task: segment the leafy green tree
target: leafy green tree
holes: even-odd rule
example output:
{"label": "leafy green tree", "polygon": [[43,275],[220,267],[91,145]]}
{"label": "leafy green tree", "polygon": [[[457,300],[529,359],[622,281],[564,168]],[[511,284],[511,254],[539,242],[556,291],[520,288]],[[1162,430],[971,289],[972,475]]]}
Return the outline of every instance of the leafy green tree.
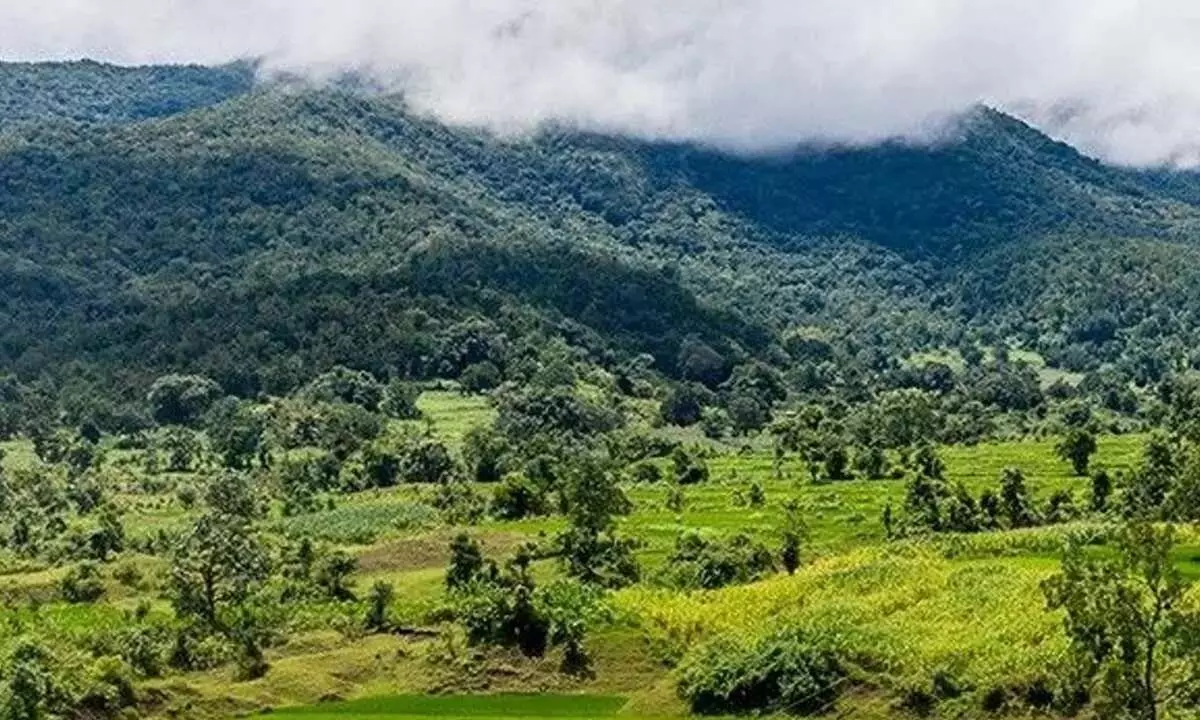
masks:
{"label": "leafy green tree", "polygon": [[1064,460],[1070,462],[1076,475],[1082,477],[1087,475],[1091,457],[1097,450],[1097,444],[1095,436],[1088,430],[1080,428],[1071,428],[1056,446],[1056,453]]}
{"label": "leafy green tree", "polygon": [[1145,444],[1142,465],[1127,477],[1121,500],[1125,517],[1136,519],[1153,519],[1162,517],[1164,508],[1181,472],[1181,458],[1184,454],[1174,439],[1161,432],[1152,434]]}
{"label": "leafy green tree", "polygon": [[695,589],[717,589],[731,584],[752,582],[763,577],[775,568],[770,550],[744,533],[738,533],[725,540],[710,540],[694,532],[688,532],[677,538],[675,547],[667,562],[668,572],[672,583],[677,587]]}
{"label": "leafy green tree", "polygon": [[3,700],[3,720],[40,720],[51,717],[61,693],[50,666],[50,657],[45,648],[30,639],[21,639],[9,652],[5,666],[6,685]]}
{"label": "leafy green tree", "polygon": [[376,412],[384,398],[384,388],[374,376],[367,372],[359,370],[352,370],[343,366],[337,366],[317,377],[303,390],[303,395],[316,402],[333,403],[344,403],[358,406],[370,412]]}
{"label": "leafy green tree", "polygon": [[548,514],[550,510],[550,504],[545,492],[534,482],[522,475],[513,475],[495,487],[490,504],[492,515],[498,519],[511,521]]}
{"label": "leafy green tree", "polygon": [[243,518],[209,512],[197,518],[183,535],[173,553],[170,582],[174,607],[181,616],[198,620],[211,630],[224,631],[229,629],[232,616],[241,604],[246,601],[257,586],[266,579],[269,571],[268,558],[258,538]]}
{"label": "leafy green tree", "polygon": [[503,436],[492,428],[476,427],[468,431],[463,440],[462,456],[470,475],[476,482],[487,483],[499,482],[504,477],[509,447]]}
{"label": "leafy green tree", "polygon": [[1000,498],[1001,511],[1010,528],[1022,528],[1034,526],[1038,523],[1038,518],[1029,493],[1023,473],[1017,468],[1005,468],[1001,478]]}
{"label": "leafy green tree", "polygon": [[369,632],[381,633],[388,632],[391,628],[390,611],[395,595],[394,585],[381,580],[373,584],[367,599],[367,610],[364,625]]}
{"label": "leafy green tree", "polygon": [[348,582],[350,577],[358,567],[357,560],[343,551],[337,550],[322,557],[315,565],[314,582],[329,599],[340,601],[351,601],[356,598]]}
{"label": "leafy green tree", "polygon": [[880,480],[887,477],[889,469],[889,464],[886,452],[877,446],[872,445],[861,449],[854,455],[854,469],[869,480]]}
{"label": "leafy green tree", "polygon": [[485,361],[470,365],[463,370],[458,379],[463,392],[470,394],[480,394],[488,392],[498,387],[503,380],[503,373],[496,364],[489,361]]}
{"label": "leafy green tree", "polygon": [[168,375],[158,378],[152,385],[147,396],[147,400],[152,417],[159,423],[167,425],[187,425],[197,421],[223,394],[221,387],[214,381],[206,377],[195,375]]}
{"label": "leafy green tree", "polygon": [[681,344],[678,359],[679,374],[686,380],[698,382],[708,387],[715,387],[727,379],[729,371],[725,358],[708,344],[696,338],[689,338]]}
{"label": "leafy green tree", "polygon": [[673,477],[676,484],[683,486],[707,483],[709,477],[709,467],[699,453],[689,452],[682,447],[677,447],[672,454]]}
{"label": "leafy green tree", "polygon": [[65,602],[76,604],[92,603],[100,599],[105,593],[105,589],[99,569],[95,563],[84,562],[72,567],[59,582],[59,594]]}
{"label": "leafy green tree", "polygon": [[911,465],[917,473],[926,477],[938,480],[945,480],[945,464],[938,453],[935,447],[929,444],[922,444],[911,458]]}
{"label": "leafy green tree", "polygon": [[713,402],[714,398],[712,394],[702,386],[689,383],[682,383],[672,387],[660,405],[660,417],[665,423],[682,427],[688,427],[694,425],[702,420],[705,408]]}
{"label": "leafy green tree", "polygon": [[1170,555],[1176,539],[1172,528],[1136,523],[1123,529],[1116,537],[1116,558],[1103,557],[1089,552],[1078,542],[1070,543],[1063,558],[1061,572],[1046,581],[1043,587],[1050,609],[1065,611],[1064,625],[1075,662],[1075,669],[1086,690],[1099,690],[1098,709],[1101,717],[1151,719],[1174,716],[1195,699],[1195,690],[1200,682],[1200,612],[1186,600],[1186,588]]}
{"label": "leafy green tree", "polygon": [[265,437],[266,427],[265,417],[250,404],[227,398],[216,403],[206,414],[204,420],[205,429],[213,452],[218,456],[225,467],[237,470],[248,470],[256,459],[263,461],[266,457]]}
{"label": "leafy green tree", "polygon": [[184,427],[169,427],[158,439],[158,449],[165,455],[166,469],[170,472],[189,472],[193,470],[202,458],[204,451],[202,439],[196,432]]}
{"label": "leafy green tree", "polygon": [[242,520],[247,522],[260,518],[265,512],[265,505],[258,489],[251,476],[242,472],[228,471],[211,476],[204,488],[204,501],[210,509],[219,515]]}
{"label": "leafy green tree", "polygon": [[1113,491],[1113,480],[1106,470],[1101,469],[1092,474],[1091,482],[1090,507],[1093,512],[1104,513],[1108,511]]}
{"label": "leafy green tree", "polygon": [[633,541],[617,536],[615,517],[629,513],[633,506],[617,484],[616,477],[598,458],[583,455],[567,467],[563,491],[569,525],[557,538],[562,560],[568,575],[587,583],[613,588],[635,583],[641,574],[633,552]]}
{"label": "leafy green tree", "polygon": [[[780,558],[785,571],[792,576],[800,566],[802,559],[802,545],[808,534],[807,528],[800,513],[800,504],[794,500],[789,500],[784,506],[785,513],[783,526],[781,532],[781,543]],[[890,511],[890,504],[886,509]]]}
{"label": "leafy green tree", "polygon": [[726,436],[730,431],[732,423],[728,414],[724,409],[715,407],[708,407],[702,411],[701,428],[705,436],[710,439],[718,440]]}
{"label": "leafy green tree", "polygon": [[767,425],[770,419],[770,408],[759,398],[747,392],[735,392],[728,397],[725,404],[725,414],[734,432],[741,435],[746,435],[760,430]]}
{"label": "leafy green tree", "polygon": [[485,579],[490,575],[488,563],[485,559],[480,545],[477,540],[465,533],[460,533],[452,541],[450,547],[450,560],[445,581],[448,590],[462,590],[476,580]]}
{"label": "leafy green tree", "polygon": [[834,439],[827,443],[823,456],[823,461],[825,477],[832,481],[842,481],[854,479],[850,469],[851,465],[851,459],[845,445]]}
{"label": "leafy green tree", "polygon": [[97,515],[97,525],[88,535],[88,548],[90,556],[100,562],[107,562],[111,555],[124,551],[126,543],[126,534],[119,509],[111,503],[103,505]]}
{"label": "leafy green tree", "polygon": [[383,397],[379,407],[380,411],[388,417],[405,420],[416,420],[422,418],[422,412],[418,406],[421,390],[418,385],[397,378],[389,382],[384,390]]}

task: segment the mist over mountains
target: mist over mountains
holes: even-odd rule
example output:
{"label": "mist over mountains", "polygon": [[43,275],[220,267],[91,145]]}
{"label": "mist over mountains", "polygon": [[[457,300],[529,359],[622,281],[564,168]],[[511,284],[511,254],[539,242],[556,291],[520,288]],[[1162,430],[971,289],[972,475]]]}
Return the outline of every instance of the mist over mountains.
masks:
{"label": "mist over mountains", "polygon": [[350,0],[333,5],[315,0],[216,0],[157,2],[146,0],[22,0],[0,7],[0,57],[11,60],[94,58],[130,64],[172,62],[223,63],[243,58],[262,58],[264,75],[285,71],[319,81],[354,71],[407,95],[415,108],[449,122],[520,134],[549,123],[652,139],[699,141],[741,151],[771,151],[801,143],[867,145],[897,138],[926,142],[943,137],[952,118],[980,102],[1018,115],[1096,156],[1131,165],[1196,165],[1198,158],[1192,130],[1200,107],[1200,53],[1195,44],[1200,18],[1193,4],[1180,0],[1076,2],[1072,0],[998,2],[923,0],[915,3],[758,0],[730,4],[721,0],[615,1],[459,0]]}

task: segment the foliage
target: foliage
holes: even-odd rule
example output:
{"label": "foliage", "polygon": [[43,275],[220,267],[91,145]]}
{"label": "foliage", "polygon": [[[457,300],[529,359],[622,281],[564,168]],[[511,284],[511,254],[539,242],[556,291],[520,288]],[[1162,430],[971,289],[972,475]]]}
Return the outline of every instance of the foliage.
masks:
{"label": "foliage", "polygon": [[816,714],[832,708],[841,693],[846,671],[835,650],[823,645],[820,639],[798,629],[774,633],[748,642],[717,641],[704,646],[680,668],[679,692],[694,712],[701,714],[727,715],[746,712]]}
{"label": "foliage", "polygon": [[1071,428],[1056,448],[1056,452],[1065,460],[1071,463],[1076,474],[1080,476],[1087,476],[1090,460],[1097,448],[1096,440],[1093,434],[1085,429],[1077,428]]}
{"label": "foliage", "polygon": [[1044,583],[1049,608],[1066,610],[1064,623],[1078,674],[1066,680],[1081,682],[1080,690],[1087,696],[1095,685],[1100,694],[1098,700],[1101,716],[1153,719],[1174,714],[1179,708],[1194,705],[1200,674],[1200,612],[1185,598],[1186,588],[1169,555],[1176,539],[1171,529],[1139,524],[1126,527],[1116,538],[1117,558],[1092,558],[1077,542],[1069,545],[1062,562],[1062,571]]}
{"label": "foliage", "polygon": [[674,550],[668,558],[670,584],[685,589],[715,589],[732,584],[752,582],[775,570],[771,551],[745,534],[737,534],[725,540],[710,540],[692,531],[677,538]]}

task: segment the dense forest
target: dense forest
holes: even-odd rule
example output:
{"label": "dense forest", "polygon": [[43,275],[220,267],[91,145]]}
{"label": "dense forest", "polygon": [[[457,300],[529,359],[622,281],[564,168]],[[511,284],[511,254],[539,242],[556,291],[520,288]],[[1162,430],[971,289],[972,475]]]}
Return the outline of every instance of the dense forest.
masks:
{"label": "dense forest", "polygon": [[1187,176],[1165,179],[1104,167],[1011,118],[980,108],[939,145],[817,151],[801,148],[784,157],[733,157],[696,147],[644,143],[549,130],[534,138],[502,139],[413,116],[400,98],[249,84],[250,67],[117,69],[86,64],[6,66],[0,149],[0,248],[5,288],[0,367],[81,412],[113,416],[112,404],[141,398],[154,377],[171,371],[203,374],[240,396],[287,393],[337,364],[404,379],[454,378],[482,359],[505,371],[513,358],[472,356],[467,339],[510,353],[555,337],[610,371],[646,352],[662,379],[690,379],[680,349],[699,342],[720,356],[710,386],[752,359],[801,376],[799,391],[823,370],[787,347],[790,337],[819,338],[836,367],[816,384],[865,385],[854,392],[887,389],[914,355],[1001,346],[1038,353],[1051,367],[1089,375],[1092,387],[1132,380],[1142,387],[1190,364],[1196,331],[1191,232],[1200,210],[1186,201]]}
{"label": "dense forest", "polygon": [[[0,718],[219,717],[387,692],[596,690],[683,714],[872,712],[873,716],[950,717],[1042,713],[1147,719],[1196,704],[1200,629],[1180,573],[1197,573],[1191,525],[1200,513],[1200,175],[1110,167],[985,106],[965,112],[935,143],[796,148],[764,157],[550,127],[520,138],[446,125],[352,79],[319,87],[260,75],[258,66],[125,68],[82,63],[0,65],[0,624]],[[940,624],[913,609],[930,596]],[[360,675],[326,673],[352,658]],[[964,638],[962,648],[935,643],[940,634]],[[745,628],[741,615],[780,620]],[[1163,666],[1159,681],[1135,671]]]}

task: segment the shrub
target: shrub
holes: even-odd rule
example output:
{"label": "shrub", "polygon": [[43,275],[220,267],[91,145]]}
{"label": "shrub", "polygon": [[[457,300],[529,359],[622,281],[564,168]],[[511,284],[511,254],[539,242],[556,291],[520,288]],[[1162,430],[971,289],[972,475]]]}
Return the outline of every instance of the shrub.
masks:
{"label": "shrub", "polygon": [[709,478],[709,468],[702,458],[688,452],[682,448],[677,448],[674,452],[672,458],[675,480],[679,485],[688,485],[701,484],[707,482]]}
{"label": "shrub", "polygon": [[491,504],[491,513],[496,519],[513,521],[535,516],[547,515],[549,511],[549,506],[545,492],[533,482],[524,476],[511,476],[494,489]]}
{"label": "shrub", "polygon": [[771,550],[744,534],[737,534],[724,541],[708,540],[696,533],[688,533],[679,537],[674,550],[668,560],[670,582],[677,587],[691,589],[714,589],[737,583],[745,583],[759,579],[774,569]]}
{"label": "shrub", "polygon": [[69,603],[91,603],[96,601],[104,595],[105,591],[97,565],[91,562],[85,562],[72,567],[59,583],[59,590],[63,600]]}
{"label": "shrub", "polygon": [[710,643],[685,660],[680,669],[678,692],[688,702],[693,712],[701,714],[728,714],[748,712],[813,714],[830,708],[836,700],[847,676],[835,652],[800,629],[789,628],[747,644],[726,638]]}
{"label": "shrub", "polygon": [[635,482],[646,484],[654,484],[662,481],[663,475],[661,469],[655,464],[648,462],[643,462],[634,466],[632,470],[632,475]]}
{"label": "shrub", "polygon": [[368,631],[380,633],[388,631],[391,627],[390,610],[395,594],[393,585],[383,581],[377,581],[372,587],[368,597],[366,615],[364,625]]}

